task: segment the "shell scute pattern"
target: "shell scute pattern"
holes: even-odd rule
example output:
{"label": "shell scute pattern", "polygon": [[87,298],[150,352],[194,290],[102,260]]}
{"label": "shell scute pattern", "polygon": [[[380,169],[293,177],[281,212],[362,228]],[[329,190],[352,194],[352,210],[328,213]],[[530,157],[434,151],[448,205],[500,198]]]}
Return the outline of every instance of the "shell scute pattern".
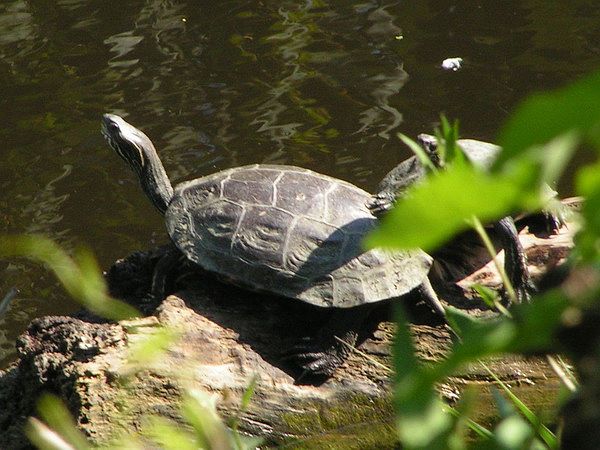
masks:
{"label": "shell scute pattern", "polygon": [[197,263],[202,264],[202,255],[208,252],[217,253],[222,256],[230,254],[231,241],[238,227],[242,214],[242,206],[223,200],[218,200],[202,208],[189,208],[185,197],[180,197],[171,202],[168,212],[167,219],[172,215],[177,220],[167,220],[167,230],[172,239],[181,250]]}
{"label": "shell scute pattern", "polygon": [[246,260],[251,264],[256,263],[264,264],[279,270],[284,269],[283,259],[286,240],[294,216],[285,211],[269,206],[246,205],[244,216],[239,225],[237,233],[232,239],[231,252],[233,256]]}
{"label": "shell scute pattern", "polygon": [[274,202],[275,182],[281,176],[279,171],[254,168],[244,171],[230,173],[228,177],[222,181],[222,196],[234,202],[238,202],[251,205],[272,205]]}
{"label": "shell scute pattern", "polygon": [[369,302],[369,298],[365,295],[366,293],[364,287],[362,278],[352,277],[345,277],[341,278],[333,278],[333,298],[336,299],[336,306],[340,307],[349,306],[354,306],[359,298],[359,303],[365,303]]}
{"label": "shell scute pattern", "polygon": [[306,285],[304,290],[297,294],[296,297],[315,305],[329,307],[333,306],[338,307],[346,306],[341,303],[345,300],[349,300],[348,306],[354,306],[363,303],[355,297],[348,299],[340,299],[334,297],[334,288],[333,288],[335,279],[334,275],[329,274],[321,277],[310,280],[310,283]]}
{"label": "shell scute pattern", "polygon": [[355,272],[360,273],[375,267],[382,267],[389,262],[389,258],[385,253],[378,249],[375,249],[368,252],[363,252],[362,249],[361,237],[354,236],[348,240],[344,249],[344,257],[345,265],[349,272]]}
{"label": "shell scute pattern", "polygon": [[199,240],[202,246],[226,254],[230,252],[231,242],[235,235],[240,225],[243,215],[244,207],[238,204],[224,199],[220,199],[201,209],[188,209],[192,225],[192,232],[195,239]]}
{"label": "shell scute pattern", "polygon": [[[366,204],[369,197],[369,194],[355,186],[340,182],[332,184],[332,187],[327,194],[327,210],[324,219],[327,222],[338,227],[346,226],[353,223],[358,219],[371,221],[371,228],[375,226],[376,221],[367,209]],[[364,233],[365,229],[360,231]]]}
{"label": "shell scute pattern", "polygon": [[395,270],[387,272],[386,278],[391,285],[393,290],[398,293],[397,295],[403,294],[408,292],[413,288],[407,288],[410,286],[416,287],[414,281],[423,279],[423,274],[427,274],[433,262],[433,258],[421,250],[416,250],[406,251],[401,253],[397,252],[392,253],[379,250],[383,253],[387,255],[389,267],[394,267]]}
{"label": "shell scute pattern", "polygon": [[305,216],[319,220],[325,220],[325,216],[327,207],[326,200],[326,194],[332,185],[331,181],[312,176],[310,174],[298,172],[284,172],[281,177],[277,180],[276,187],[275,205],[293,213],[294,215]]}
{"label": "shell scute pattern", "polygon": [[215,181],[214,176],[210,176],[179,184],[175,191],[169,207],[171,207],[173,202],[184,197],[187,208],[202,208],[223,197],[221,183]]}
{"label": "shell scute pattern", "polygon": [[363,277],[363,286],[365,298],[390,298],[399,295],[397,290],[393,288],[389,278],[389,274],[381,268],[370,271],[372,272],[368,275]]}
{"label": "shell scute pattern", "polygon": [[237,284],[254,290],[258,290],[281,295],[285,297],[298,298],[298,293],[303,292],[309,283],[308,280],[299,277],[294,274],[276,270],[269,266],[264,264],[252,264],[245,260],[233,258],[227,259],[217,259],[212,263],[219,268],[218,273],[222,274]]}
{"label": "shell scute pattern", "polygon": [[419,284],[427,274],[432,260],[422,252],[396,252],[391,255],[379,250],[363,251],[361,244],[362,239],[377,223],[365,206],[370,195],[356,186],[308,170],[284,166],[255,165],[231,169],[183,184],[177,189],[166,214],[168,231],[173,241],[190,259],[206,269],[220,274],[237,284],[301,300],[320,306],[350,307],[365,303],[379,301],[406,293]]}
{"label": "shell scute pattern", "polygon": [[285,255],[285,263],[286,269],[302,276],[313,278],[333,271],[341,265],[341,250],[347,237],[342,231],[332,226],[308,217],[301,217],[295,221],[294,227],[290,230],[288,243]]}

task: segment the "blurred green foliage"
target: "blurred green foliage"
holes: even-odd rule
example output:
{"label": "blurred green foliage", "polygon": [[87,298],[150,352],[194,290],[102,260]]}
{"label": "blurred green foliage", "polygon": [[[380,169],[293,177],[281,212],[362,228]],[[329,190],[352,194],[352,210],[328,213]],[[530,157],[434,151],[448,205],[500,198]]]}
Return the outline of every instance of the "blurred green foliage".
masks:
{"label": "blurred green foliage", "polygon": [[[600,152],[600,72],[572,85],[554,92],[536,95],[525,101],[508,121],[500,135],[503,151],[489,173],[461,162],[447,165],[446,170],[432,172],[428,178],[405,195],[368,240],[368,245],[395,248],[419,247],[430,251],[473,224],[473,217],[488,222],[519,211],[537,211],[546,205],[543,184],[557,181],[580,142],[584,141]],[[574,299],[558,288],[536,295],[531,304],[516,305],[509,314],[492,320],[476,320],[452,308],[447,309],[448,322],[459,337],[444,360],[426,367],[416,359],[414,347],[402,311],[398,313],[398,330],[395,347],[397,429],[402,446],[406,450],[429,449],[553,449],[559,447],[559,439],[501,382],[505,396],[496,395],[501,420],[491,432],[471,425],[480,439],[468,445],[463,429],[468,420],[468,407],[447,414],[434,387],[460,366],[479,361],[483,358],[504,353],[557,352],[555,334],[565,312],[573,302],[595,301],[600,290],[596,285],[582,291],[585,298]],[[576,246],[570,261],[571,267],[600,263],[600,191],[599,162],[579,169],[577,176],[577,193],[585,198],[581,228],[576,237]],[[445,139],[452,147],[457,133],[445,124],[438,138]],[[494,302],[488,293],[482,292],[489,302]]]}
{"label": "blurred green foliage", "polygon": [[24,257],[43,264],[54,273],[68,293],[75,299],[91,311],[103,317],[118,320],[139,316],[139,311],[125,303],[110,297],[102,274],[94,257],[90,251],[81,248],[72,258],[53,241],[40,235],[20,235],[18,236],[0,236],[0,257]]}

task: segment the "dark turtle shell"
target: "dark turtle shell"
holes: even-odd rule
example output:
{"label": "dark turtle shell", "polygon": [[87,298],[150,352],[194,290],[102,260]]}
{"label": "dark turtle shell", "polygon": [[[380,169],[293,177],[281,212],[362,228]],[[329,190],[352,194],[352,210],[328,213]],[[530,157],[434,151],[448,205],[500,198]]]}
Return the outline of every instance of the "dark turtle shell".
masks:
{"label": "dark turtle shell", "polygon": [[400,296],[420,285],[427,275],[432,263],[432,258],[421,250],[388,252],[377,249],[366,251],[362,248],[362,239],[377,223],[366,207],[370,194],[349,183],[305,169],[290,166],[252,165],[223,171],[178,185],[166,213],[167,228],[172,240],[188,258],[207,270],[221,275],[236,284],[325,307],[350,307]]}

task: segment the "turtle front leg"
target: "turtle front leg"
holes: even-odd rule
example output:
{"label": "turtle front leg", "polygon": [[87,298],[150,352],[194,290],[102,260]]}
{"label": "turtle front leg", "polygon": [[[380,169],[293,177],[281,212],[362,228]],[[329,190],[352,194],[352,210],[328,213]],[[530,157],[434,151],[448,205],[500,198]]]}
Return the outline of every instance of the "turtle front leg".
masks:
{"label": "turtle front leg", "polygon": [[518,237],[518,233],[513,220],[511,217],[506,217],[493,224],[494,228],[500,239],[502,247],[505,252],[505,258],[504,267],[508,277],[515,291],[518,303],[530,300],[530,293],[536,290],[531,280],[527,264],[527,257],[521,244]]}
{"label": "turtle front leg", "polygon": [[172,276],[176,268],[180,266],[181,262],[184,257],[180,251],[174,245],[170,245],[165,251],[155,266],[152,279],[151,291],[149,297],[155,300],[160,300],[164,299],[166,295],[167,285],[169,280]]}

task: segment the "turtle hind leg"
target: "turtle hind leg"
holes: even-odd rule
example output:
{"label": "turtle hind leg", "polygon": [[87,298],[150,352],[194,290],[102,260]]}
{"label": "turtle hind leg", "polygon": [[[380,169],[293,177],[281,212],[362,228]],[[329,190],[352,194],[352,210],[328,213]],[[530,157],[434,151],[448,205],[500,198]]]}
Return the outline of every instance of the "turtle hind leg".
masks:
{"label": "turtle hind leg", "polygon": [[423,282],[416,289],[418,293],[422,299],[431,309],[436,315],[440,319],[446,321],[446,315],[445,310],[438,297],[430,282],[429,278],[425,278]]}
{"label": "turtle hind leg", "polygon": [[501,245],[505,252],[505,261],[504,266],[508,277],[515,291],[517,303],[530,301],[531,293],[536,291],[531,279],[527,265],[527,258],[523,248],[519,240],[518,233],[513,220],[511,217],[505,217],[494,224],[494,229],[501,241]]}
{"label": "turtle hind leg", "polygon": [[289,350],[285,352],[282,359],[291,362],[303,371],[297,382],[307,377],[322,376],[331,376],[337,368],[343,364],[357,343],[362,326],[372,309],[372,305],[363,306],[345,309],[335,309],[325,324],[314,337],[305,338]]}

